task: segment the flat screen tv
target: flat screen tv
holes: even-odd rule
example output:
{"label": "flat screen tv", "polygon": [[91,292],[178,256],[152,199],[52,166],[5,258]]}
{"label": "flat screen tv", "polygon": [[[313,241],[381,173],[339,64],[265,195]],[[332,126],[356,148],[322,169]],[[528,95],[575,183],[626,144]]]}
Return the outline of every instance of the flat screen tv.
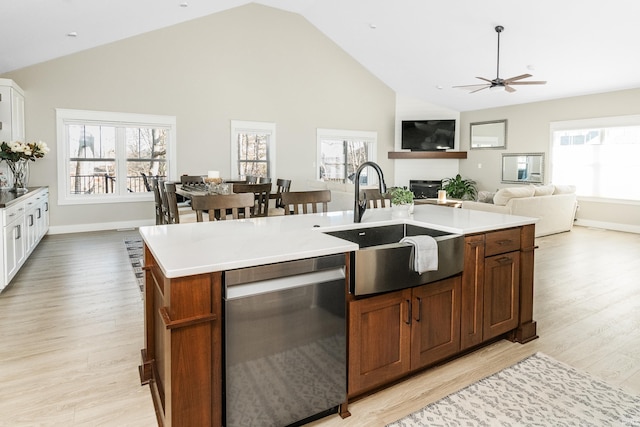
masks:
{"label": "flat screen tv", "polygon": [[409,149],[412,151],[440,151],[454,148],[455,130],[455,119],[448,119],[446,120],[420,120],[402,121],[401,145],[402,149]]}

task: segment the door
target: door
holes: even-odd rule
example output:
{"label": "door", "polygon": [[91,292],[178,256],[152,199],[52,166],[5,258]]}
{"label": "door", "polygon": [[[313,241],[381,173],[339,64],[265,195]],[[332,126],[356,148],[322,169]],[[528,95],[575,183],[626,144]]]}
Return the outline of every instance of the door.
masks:
{"label": "door", "polygon": [[410,367],[411,311],[411,289],[406,289],[351,302],[349,308],[349,369],[348,392],[349,396],[354,396],[364,391],[383,384],[400,377],[408,372]]}
{"label": "door", "polygon": [[483,333],[484,340],[490,339],[514,329],[518,326],[519,317],[519,258],[520,252],[512,252],[485,258],[484,300]]}
{"label": "door", "polygon": [[411,348],[411,366],[412,370],[434,363],[456,353],[460,350],[461,277],[457,276],[413,289],[413,305],[412,314],[413,318]]}

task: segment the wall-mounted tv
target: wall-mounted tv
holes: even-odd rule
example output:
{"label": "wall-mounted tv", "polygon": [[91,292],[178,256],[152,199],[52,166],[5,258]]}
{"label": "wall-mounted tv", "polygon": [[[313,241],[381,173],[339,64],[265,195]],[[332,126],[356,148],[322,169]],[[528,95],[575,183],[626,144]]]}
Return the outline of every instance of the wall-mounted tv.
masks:
{"label": "wall-mounted tv", "polygon": [[412,151],[440,151],[454,148],[455,132],[455,119],[447,119],[445,120],[420,120],[402,121],[401,145],[402,149],[409,149]]}

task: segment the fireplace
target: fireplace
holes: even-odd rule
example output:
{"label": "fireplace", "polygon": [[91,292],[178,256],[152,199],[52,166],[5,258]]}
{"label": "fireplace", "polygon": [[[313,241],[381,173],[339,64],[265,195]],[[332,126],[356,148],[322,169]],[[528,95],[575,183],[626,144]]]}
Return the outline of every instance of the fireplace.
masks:
{"label": "fireplace", "polygon": [[410,191],[414,192],[414,197],[418,199],[431,198],[438,198],[438,190],[440,190],[442,185],[442,180],[410,180]]}

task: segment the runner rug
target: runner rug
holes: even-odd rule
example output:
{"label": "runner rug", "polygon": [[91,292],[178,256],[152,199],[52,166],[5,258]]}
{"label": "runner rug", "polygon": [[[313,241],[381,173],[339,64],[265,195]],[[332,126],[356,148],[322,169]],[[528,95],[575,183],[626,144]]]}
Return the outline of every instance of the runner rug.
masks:
{"label": "runner rug", "polygon": [[479,381],[387,426],[392,427],[451,426],[640,426],[640,398],[622,391],[541,353],[537,353],[514,365]]}
{"label": "runner rug", "polygon": [[141,239],[137,239],[125,239],[124,241],[130,261],[132,267],[139,287],[141,292],[145,291],[144,290],[144,274],[142,269],[144,256],[143,249],[143,243]]}

